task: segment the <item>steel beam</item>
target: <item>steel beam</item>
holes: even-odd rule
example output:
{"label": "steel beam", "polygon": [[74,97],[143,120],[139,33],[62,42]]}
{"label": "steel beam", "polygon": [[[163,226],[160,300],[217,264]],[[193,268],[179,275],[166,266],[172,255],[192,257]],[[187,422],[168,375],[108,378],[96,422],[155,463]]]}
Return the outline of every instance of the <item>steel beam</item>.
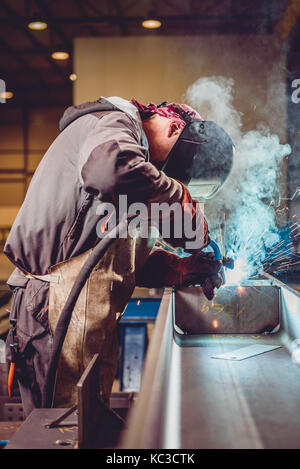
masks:
{"label": "steel beam", "polygon": [[[128,427],[119,446],[123,449],[191,449],[195,448],[202,449],[300,449],[300,424],[299,420],[300,404],[299,388],[300,384],[299,356],[300,332],[300,294],[270,276],[257,282],[270,286],[272,292],[278,299],[280,324],[276,331],[258,334],[227,334],[225,330],[209,335],[195,335],[195,344],[182,346],[176,338],[179,333],[176,323],[176,291],[172,295],[168,288],[164,294],[147,354],[139,397],[129,416]],[[242,360],[216,358],[225,353],[236,351],[242,347],[258,348],[258,344],[274,346],[268,347],[270,351],[247,357]],[[196,312],[200,309],[197,302],[186,306],[182,312],[188,317],[192,311]],[[203,295],[201,287],[190,287],[192,291],[198,292],[199,298]],[[256,287],[251,283],[248,288],[252,291]],[[243,292],[247,296],[247,286]]]}
{"label": "steel beam", "polygon": [[43,55],[53,71],[61,77],[65,83],[69,83],[69,80],[62,70],[50,57],[48,48],[46,47],[32,34],[30,32],[27,28],[28,18],[22,16],[18,14],[16,10],[11,7],[5,0],[1,0],[0,4],[0,8],[8,14],[8,18],[1,18],[0,24],[7,25],[9,19],[9,24],[13,25],[15,24],[18,28],[38,51]]}
{"label": "steel beam", "polygon": [[33,76],[35,81],[42,85],[45,85],[45,80],[37,69],[33,68],[18,54],[17,50],[12,47],[8,42],[3,39],[3,37],[0,37],[0,46],[1,46],[9,53],[10,57],[22,67],[22,70],[26,71],[32,76]]}
{"label": "steel beam", "polygon": [[[72,42],[62,29],[56,23],[52,23],[52,26],[53,30],[62,43],[70,50],[72,50],[73,46]],[[49,21],[54,19],[55,18],[47,4],[43,0],[39,0],[38,3],[40,7],[46,18],[46,21],[49,22]]]}

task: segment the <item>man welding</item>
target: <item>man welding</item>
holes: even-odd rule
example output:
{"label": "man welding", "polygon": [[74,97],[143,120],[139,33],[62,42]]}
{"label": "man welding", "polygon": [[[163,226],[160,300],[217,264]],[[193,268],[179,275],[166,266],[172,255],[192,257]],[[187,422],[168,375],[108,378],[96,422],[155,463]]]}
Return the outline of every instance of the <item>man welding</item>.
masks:
{"label": "man welding", "polygon": [[[58,320],[80,271],[97,247],[100,239],[96,228],[99,224],[99,213],[104,213],[108,203],[117,209],[119,195],[126,195],[129,203],[143,203],[149,209],[153,203],[179,204],[185,219],[191,222],[197,239],[196,249],[189,249],[190,256],[182,257],[155,246],[156,235],[151,234],[148,238],[135,235],[119,237],[112,242],[82,286],[74,308],[60,355],[50,405],[56,407],[69,407],[77,402],[76,385],[82,373],[95,353],[100,353],[100,394],[104,402],[108,402],[117,368],[119,355],[118,324],[136,285],[151,287],[202,285],[203,291],[209,299],[213,298],[215,289],[223,283],[222,262],[200,251],[210,243],[207,223],[191,193],[204,200],[213,196],[220,188],[230,172],[233,156],[233,143],[225,131],[212,122],[204,121],[196,111],[183,104],[143,105],[135,100],[129,101],[117,97],[105,98],[68,108],[60,121],[60,133],[42,159],[33,177],[22,206],[13,225],[3,251],[16,267],[8,281],[13,293],[9,332],[6,343],[7,359],[11,364],[9,380],[10,393],[14,368],[26,416],[36,407],[49,406],[49,396],[45,396],[45,382],[53,349],[53,341]],[[171,228],[167,242],[176,247],[186,248],[187,237],[184,232],[180,238],[175,236],[176,218],[168,217]],[[110,217],[104,217],[101,225],[105,234]],[[152,222],[160,229],[164,216]]]}

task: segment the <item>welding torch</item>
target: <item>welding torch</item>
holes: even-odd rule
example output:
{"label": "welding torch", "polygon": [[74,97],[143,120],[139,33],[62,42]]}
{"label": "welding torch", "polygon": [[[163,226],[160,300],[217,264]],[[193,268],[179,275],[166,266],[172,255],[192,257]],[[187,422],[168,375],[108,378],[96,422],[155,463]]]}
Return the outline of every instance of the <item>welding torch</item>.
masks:
{"label": "welding torch", "polygon": [[202,284],[201,284],[203,292],[208,300],[212,300],[214,296],[214,287],[220,288],[219,287],[226,282],[223,266],[232,270],[234,267],[234,260],[230,258],[222,256],[221,250],[218,245],[214,240],[210,240],[209,246],[212,248],[214,255],[214,261],[221,262],[222,266],[219,271],[212,275],[209,275],[205,278],[203,280]]}
{"label": "welding torch", "polygon": [[233,270],[234,266],[234,260],[230,258],[222,256],[221,251],[218,245],[214,240],[211,240],[207,247],[211,248],[214,252],[203,252],[201,251],[196,253],[190,257],[186,258],[187,270],[184,276],[184,280],[181,286],[195,285],[200,284],[204,294],[208,300],[212,300],[214,296],[214,289],[219,287],[226,282],[225,273],[223,267]]}
{"label": "welding torch", "polygon": [[222,262],[223,266],[231,270],[235,269],[234,268],[234,260],[231,258],[222,256],[221,250],[220,249],[218,245],[214,240],[210,240],[209,246],[213,249],[214,253],[215,260],[218,260]]}

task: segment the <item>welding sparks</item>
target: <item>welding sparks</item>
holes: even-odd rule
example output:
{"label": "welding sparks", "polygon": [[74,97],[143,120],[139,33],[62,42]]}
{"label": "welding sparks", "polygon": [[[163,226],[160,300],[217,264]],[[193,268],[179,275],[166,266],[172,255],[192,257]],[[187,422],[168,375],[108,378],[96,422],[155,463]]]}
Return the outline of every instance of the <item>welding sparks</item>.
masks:
{"label": "welding sparks", "polygon": [[[239,245],[234,254],[235,262],[235,267],[233,271],[226,271],[226,285],[239,285],[254,275],[256,276],[263,272],[271,273],[273,275],[287,272],[300,264],[300,258],[299,253],[295,251],[295,245],[300,239],[300,224],[294,223],[281,231],[281,237],[270,249],[266,249],[264,237],[265,231],[261,237],[260,242],[255,244],[252,231],[245,241],[245,247]],[[240,292],[244,287],[238,287]]]}
{"label": "welding sparks", "polygon": [[300,227],[297,223],[293,223],[289,228],[289,234],[288,239],[285,239],[276,245],[263,261],[263,267],[266,272],[277,273],[281,273],[289,271],[295,265],[299,264],[299,256],[294,247],[300,235]]}

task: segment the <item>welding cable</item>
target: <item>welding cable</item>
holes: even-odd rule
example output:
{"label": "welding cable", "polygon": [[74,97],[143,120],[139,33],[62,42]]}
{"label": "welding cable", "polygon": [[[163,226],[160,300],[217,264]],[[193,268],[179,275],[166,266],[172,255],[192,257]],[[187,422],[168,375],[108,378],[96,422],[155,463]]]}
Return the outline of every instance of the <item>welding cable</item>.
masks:
{"label": "welding cable", "polygon": [[60,355],[71,318],[72,313],[82,289],[84,286],[93,269],[103,256],[112,243],[127,230],[127,217],[124,216],[118,225],[110,232],[96,245],[81,269],[74,283],[70,293],[59,317],[53,337],[53,346],[48,368],[45,379],[45,383],[42,395],[42,408],[49,408],[53,406],[54,393],[58,364]]}

